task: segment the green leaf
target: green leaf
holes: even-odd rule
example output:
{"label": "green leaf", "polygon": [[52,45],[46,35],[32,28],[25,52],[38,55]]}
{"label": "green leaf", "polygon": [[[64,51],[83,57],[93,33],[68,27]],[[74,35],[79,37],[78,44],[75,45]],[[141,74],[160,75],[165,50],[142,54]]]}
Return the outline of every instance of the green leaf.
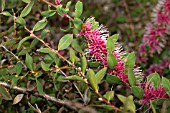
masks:
{"label": "green leaf", "polygon": [[1,4],[2,12],[5,8],[5,0],[1,0]]}
{"label": "green leaf", "polygon": [[157,88],[159,87],[161,80],[160,75],[157,73],[153,73],[151,74],[147,77],[147,79],[148,83],[152,83],[153,82],[154,83],[154,87]]}
{"label": "green leaf", "polygon": [[96,92],[98,92],[98,85],[96,79],[95,74],[93,70],[89,70],[87,74],[88,81],[89,81],[92,87],[95,91]]}
{"label": "green leaf", "polygon": [[137,98],[142,99],[144,95],[144,90],[141,88],[137,86],[133,86],[132,88],[132,92]]}
{"label": "green leaf", "polygon": [[37,80],[37,77],[36,79],[36,83],[38,92],[42,95],[46,94],[44,93],[42,84]]}
{"label": "green leaf", "polygon": [[153,104],[153,101],[150,101],[150,105],[152,109],[153,113],[156,113],[156,110]]}
{"label": "green leaf", "polygon": [[126,100],[126,104],[124,105],[126,109],[132,111],[132,113],[136,113],[136,107],[133,100],[133,96],[131,95],[129,96],[128,96]]}
{"label": "green leaf", "polygon": [[110,102],[110,100],[112,100],[114,96],[114,91],[110,91],[106,92],[107,93],[103,96],[108,100],[106,101]]}
{"label": "green leaf", "polygon": [[16,74],[19,75],[21,73],[22,69],[22,63],[20,62],[15,65]]}
{"label": "green leaf", "polygon": [[128,80],[131,86],[134,86],[136,84],[136,80],[133,70],[128,70]]}
{"label": "green leaf", "polygon": [[83,11],[83,3],[79,1],[78,1],[75,6],[75,18],[79,18],[81,15]]}
{"label": "green leaf", "polygon": [[124,111],[128,111],[129,110],[133,112],[131,113],[136,113],[136,107],[133,100],[133,96],[131,95],[127,97],[126,97],[122,95],[117,95],[118,99],[124,104]]}
{"label": "green leaf", "polygon": [[107,50],[109,53],[113,52],[115,47],[115,43],[118,39],[119,35],[118,34],[114,34],[116,35],[113,35],[107,39],[106,45],[107,49]]}
{"label": "green leaf", "polygon": [[16,104],[21,101],[24,95],[25,94],[19,94],[14,98],[13,103],[13,105]]}
{"label": "green leaf", "polygon": [[85,56],[83,55],[80,60],[81,60],[81,70],[83,74],[85,73],[87,66],[87,61]]}
{"label": "green leaf", "polygon": [[102,65],[100,62],[98,62],[88,61],[88,66],[93,67],[91,68],[96,68]]}
{"label": "green leaf", "polygon": [[48,64],[47,64],[42,61],[41,62],[41,66],[44,71],[49,71],[50,69]]}
{"label": "green leaf", "polygon": [[70,59],[73,64],[74,64],[77,58],[75,54],[75,52],[71,47],[70,49]]}
{"label": "green leaf", "polygon": [[15,76],[12,78],[11,87],[17,86],[17,84],[20,79],[20,77],[15,77]]}
{"label": "green leaf", "polygon": [[71,5],[71,1],[67,2],[66,6],[65,11],[69,11],[69,9]]}
{"label": "green leaf", "polygon": [[96,76],[95,74],[96,80],[97,84],[98,83],[102,82],[101,81],[104,77],[106,73],[107,69],[106,67],[97,72]]}
{"label": "green leaf", "polygon": [[78,52],[82,53],[82,50],[80,46],[78,41],[76,40],[78,39],[73,39],[71,46]]}
{"label": "green leaf", "polygon": [[125,64],[125,68],[124,73],[126,74],[127,73],[129,69],[133,70],[135,64],[136,58],[134,52],[130,53],[129,53],[127,57],[127,60]]}
{"label": "green leaf", "polygon": [[33,72],[33,60],[31,56],[27,53],[26,54],[26,58],[25,62],[28,68]]}
{"label": "green leaf", "polygon": [[34,4],[34,0],[31,1],[31,2],[27,4],[27,5],[23,10],[20,15],[20,17],[24,17],[28,15],[30,12]]}
{"label": "green leaf", "polygon": [[30,3],[32,1],[30,0],[21,0],[26,3]]}
{"label": "green leaf", "polygon": [[167,78],[163,77],[162,78],[162,84],[167,94],[170,96],[170,82]]}
{"label": "green leaf", "polygon": [[10,94],[6,88],[0,85],[0,94],[2,99],[8,100],[12,100],[12,98]]}
{"label": "green leaf", "polygon": [[72,80],[85,82],[86,81],[82,78],[76,75],[71,75],[73,76],[68,76],[64,79],[68,80]]}
{"label": "green leaf", "polygon": [[37,50],[38,52],[45,53],[54,53],[48,48],[41,48]]}
{"label": "green leaf", "polygon": [[26,23],[26,21],[21,17],[17,17],[16,20],[16,22],[24,26]]}
{"label": "green leaf", "polygon": [[5,12],[1,12],[0,14],[3,14],[1,15],[12,17],[12,15],[7,11],[3,11]]}
{"label": "green leaf", "polygon": [[37,22],[33,28],[32,32],[33,31],[38,31],[44,28],[47,24],[48,23],[46,18],[43,19]]}
{"label": "green leaf", "polygon": [[116,110],[114,106],[110,105],[100,104],[102,105],[92,105],[90,106],[98,107],[104,109],[106,109],[112,112],[114,110]]}
{"label": "green leaf", "polygon": [[56,14],[57,11],[55,10],[47,10],[49,11],[45,11],[41,12],[41,15],[47,18],[52,16]]}
{"label": "green leaf", "polygon": [[122,80],[116,76],[108,74],[106,76],[106,81],[111,84],[121,84],[122,82]]}
{"label": "green leaf", "polygon": [[82,20],[78,18],[74,18],[74,24],[75,28],[77,28],[78,29],[79,27],[80,29],[83,23],[83,21]]}
{"label": "green leaf", "polygon": [[57,7],[57,11],[59,15],[62,15],[66,13],[66,12],[62,6],[63,5],[58,5]]}
{"label": "green leaf", "polygon": [[115,56],[112,54],[108,54],[107,58],[107,62],[110,69],[113,69],[116,64],[117,64],[117,60]]}
{"label": "green leaf", "polygon": [[127,102],[126,101],[126,97],[122,95],[120,95],[118,94],[117,96],[119,100],[123,103]]}
{"label": "green leaf", "polygon": [[59,50],[63,50],[67,48],[71,43],[73,39],[73,35],[71,34],[67,34],[61,38],[59,42],[58,49]]}
{"label": "green leaf", "polygon": [[22,44],[26,41],[32,37],[28,36],[24,38],[19,42],[17,49],[20,50]]}

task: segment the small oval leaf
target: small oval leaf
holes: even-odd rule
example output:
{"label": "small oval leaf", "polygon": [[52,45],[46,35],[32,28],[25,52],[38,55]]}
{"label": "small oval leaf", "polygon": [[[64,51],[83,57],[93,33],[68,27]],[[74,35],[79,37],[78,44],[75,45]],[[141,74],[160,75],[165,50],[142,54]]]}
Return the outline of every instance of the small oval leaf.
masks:
{"label": "small oval leaf", "polygon": [[14,104],[16,104],[21,101],[24,95],[25,94],[19,94],[14,98],[13,103]]}
{"label": "small oval leaf", "polygon": [[36,83],[38,92],[42,95],[46,94],[44,93],[42,84],[36,79]]}
{"label": "small oval leaf", "polygon": [[67,48],[71,43],[73,39],[73,35],[71,34],[67,34],[61,38],[59,42],[58,49],[59,50],[63,50]]}
{"label": "small oval leaf", "polygon": [[76,75],[71,75],[73,76],[68,76],[64,79],[68,80],[72,80],[85,82],[86,81],[82,78]]}
{"label": "small oval leaf", "polygon": [[87,61],[85,56],[83,55],[81,58],[81,68],[83,75],[85,73],[87,66]]}
{"label": "small oval leaf", "polygon": [[20,15],[20,17],[24,17],[28,15],[30,12],[34,4],[34,0],[31,1],[31,2],[27,4],[27,5],[23,10]]}
{"label": "small oval leaf", "polygon": [[144,90],[142,88],[135,86],[132,87],[132,92],[137,98],[142,99],[144,95]]}
{"label": "small oval leaf", "polygon": [[28,36],[24,38],[19,42],[17,49],[20,50],[22,44],[26,41],[32,37]]}
{"label": "small oval leaf", "polygon": [[49,71],[50,70],[49,65],[48,65],[42,61],[41,64],[42,69],[45,71]]}
{"label": "small oval leaf", "polygon": [[100,83],[101,81],[104,77],[106,73],[107,69],[106,67],[98,71],[96,75],[95,75],[97,83]]}
{"label": "small oval leaf", "polygon": [[46,18],[43,19],[37,22],[33,28],[32,32],[33,31],[38,31],[44,28],[47,24],[48,23]]}
{"label": "small oval leaf", "polygon": [[16,22],[24,26],[26,23],[26,21],[21,17],[17,17],[16,20]]}
{"label": "small oval leaf", "polygon": [[126,74],[130,68],[131,69],[133,70],[135,64],[136,58],[134,52],[132,52],[128,54],[127,59],[125,64],[125,68],[124,73]]}
{"label": "small oval leaf", "polygon": [[162,78],[162,84],[167,94],[170,96],[170,82],[167,78],[163,77]]}
{"label": "small oval leaf", "polygon": [[1,12],[0,14],[3,14],[1,15],[12,17],[12,15],[7,11],[3,11],[5,12]]}
{"label": "small oval leaf", "polygon": [[116,64],[117,64],[117,60],[115,56],[112,54],[108,54],[107,58],[107,62],[110,69],[113,69]]}
{"label": "small oval leaf", "polygon": [[94,71],[93,70],[89,70],[87,74],[87,77],[92,87],[95,91],[96,92],[98,92],[98,85],[96,80]]}
{"label": "small oval leaf", "polygon": [[21,73],[22,69],[22,63],[20,62],[18,63],[17,63],[15,67],[16,73],[18,75]]}
{"label": "small oval leaf", "polygon": [[57,11],[55,10],[47,10],[49,11],[44,11],[40,14],[43,16],[47,18],[52,16],[56,14]]}
{"label": "small oval leaf", "polygon": [[110,53],[114,51],[116,41],[117,41],[119,36],[120,35],[116,34],[111,36],[107,39],[106,45],[107,47],[107,51]]}
{"label": "small oval leaf", "polygon": [[82,2],[78,1],[75,6],[75,17],[78,18],[80,17],[83,11],[83,6]]}
{"label": "small oval leaf", "polygon": [[31,56],[27,53],[26,54],[26,58],[25,62],[28,68],[32,71],[33,71],[33,60]]}

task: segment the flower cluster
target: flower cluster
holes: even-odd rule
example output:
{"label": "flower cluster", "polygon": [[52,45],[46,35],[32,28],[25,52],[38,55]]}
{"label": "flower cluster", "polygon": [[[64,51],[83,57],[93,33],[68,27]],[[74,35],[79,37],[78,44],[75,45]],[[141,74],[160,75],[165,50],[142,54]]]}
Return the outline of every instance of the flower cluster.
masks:
{"label": "flower cluster", "polygon": [[[88,53],[98,61],[101,62],[103,67],[108,67],[107,60],[107,56],[109,53],[107,52],[106,45],[107,37],[109,37],[109,34],[107,30],[102,25],[98,27],[92,25],[94,25],[94,18],[90,18],[82,25],[82,29],[80,32],[77,36],[81,36],[83,35],[86,39],[86,40],[88,47]],[[115,57],[117,61],[117,63],[114,68],[114,69],[108,71],[109,74],[112,74],[116,76],[121,79],[124,83],[128,85],[128,75],[124,73],[125,67],[126,58],[121,57],[126,53],[124,52],[122,52],[121,46],[117,43],[116,42],[114,52],[112,53]],[[142,88],[144,89],[144,97],[142,101],[141,99],[142,104],[147,104],[152,100],[160,98],[167,98],[168,96],[165,91],[161,84],[157,89],[155,88],[150,84],[145,83],[145,84],[141,86],[138,84],[142,84],[140,82],[136,83]],[[140,75],[141,73],[141,71],[139,67],[138,68],[134,68],[134,72],[136,75]],[[168,65],[163,63],[166,61],[165,60],[164,59],[160,65],[164,67]]]}
{"label": "flower cluster", "polygon": [[[107,57],[108,53],[106,47],[106,40],[108,36],[109,38],[109,33],[102,24],[101,26],[100,26],[96,28],[95,29],[92,23],[93,20],[94,22],[94,18],[89,18],[83,25],[84,27],[82,31],[77,35],[79,36],[84,35],[87,41],[88,45],[88,50],[91,55],[98,61],[102,63],[103,67],[108,67],[107,61]],[[113,53],[114,56],[116,57],[117,63],[115,66],[113,70],[109,70],[108,74],[113,74],[121,79],[124,83],[128,84],[128,75],[124,73],[124,70],[126,59],[123,59],[122,56],[126,52],[122,52],[121,46],[117,43],[115,45],[115,51]],[[140,70],[136,68],[134,72],[137,74],[140,74]]]}
{"label": "flower cluster", "polygon": [[148,83],[144,84],[143,88],[144,90],[144,96],[142,100],[141,101],[142,104],[149,104],[151,100],[153,100],[161,98],[168,98],[169,97],[166,93],[162,85],[161,85],[157,88],[153,88],[155,87],[151,84],[146,84]]}
{"label": "flower cluster", "polygon": [[61,3],[61,1],[60,0],[56,0],[56,5],[60,5]]}
{"label": "flower cluster", "polygon": [[[162,49],[166,43],[167,37],[166,39],[166,34],[168,31],[167,25],[170,23],[170,1],[168,0],[160,0],[156,7],[155,6],[154,11],[152,15],[153,19],[152,18],[153,22],[149,24],[146,28],[146,31],[143,37],[143,40],[141,45],[140,46],[140,54],[142,55],[146,55],[147,53],[152,54],[156,52],[160,53],[162,50]],[[149,47],[148,48],[148,49],[145,48]]]}
{"label": "flower cluster", "polygon": [[168,69],[170,69],[170,58],[163,58],[160,64],[155,64],[151,65],[144,75],[146,76],[152,73],[156,73],[155,72],[159,73],[159,75],[163,76],[164,74],[163,70],[167,68]]}

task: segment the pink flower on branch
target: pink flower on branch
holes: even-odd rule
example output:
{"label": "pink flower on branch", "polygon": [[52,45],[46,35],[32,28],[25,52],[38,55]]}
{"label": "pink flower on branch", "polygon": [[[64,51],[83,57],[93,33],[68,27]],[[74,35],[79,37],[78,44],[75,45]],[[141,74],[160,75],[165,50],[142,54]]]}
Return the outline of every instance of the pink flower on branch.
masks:
{"label": "pink flower on branch", "polygon": [[59,5],[61,4],[60,0],[56,0],[56,3],[54,4]]}
{"label": "pink flower on branch", "polygon": [[143,88],[144,90],[144,96],[142,100],[141,101],[142,104],[148,104],[149,106],[150,101],[157,99],[164,98],[169,98],[169,97],[166,93],[162,85],[161,85],[157,88],[153,88],[155,87],[151,84],[146,84],[148,83],[144,84]]}
{"label": "pink flower on branch", "polygon": [[[83,25],[83,31],[82,29],[78,35],[77,33],[77,36],[81,36],[83,35],[86,39],[86,41],[88,45],[88,53],[94,57],[97,61],[101,62],[103,67],[108,67],[107,60],[107,56],[109,53],[107,52],[106,45],[107,37],[109,37],[109,33],[103,25],[99,26],[100,27],[93,26],[92,22],[90,22],[94,20],[94,18],[89,18]],[[121,48],[119,44],[116,43],[115,46],[115,50],[112,54],[116,57],[117,61],[117,63],[114,68],[114,69],[108,71],[109,74],[112,74],[120,78],[123,82],[127,84],[128,82],[128,78],[127,74],[124,73],[125,68],[125,64],[126,60],[122,58],[123,53]]]}

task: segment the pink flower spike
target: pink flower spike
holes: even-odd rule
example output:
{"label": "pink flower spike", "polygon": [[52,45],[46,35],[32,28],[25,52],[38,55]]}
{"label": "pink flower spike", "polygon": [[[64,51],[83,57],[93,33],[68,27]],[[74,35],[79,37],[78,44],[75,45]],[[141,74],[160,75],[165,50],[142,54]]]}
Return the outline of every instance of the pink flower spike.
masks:
{"label": "pink flower spike", "polygon": [[60,0],[56,0],[56,5],[60,5],[61,4]]}
{"label": "pink flower spike", "polygon": [[166,12],[170,13],[170,2],[168,0],[164,3],[164,7],[165,11]]}
{"label": "pink flower spike", "polygon": [[144,96],[142,101],[141,99],[141,103],[144,104],[150,105],[149,104],[152,99],[153,100],[163,98],[169,98],[169,97],[166,93],[162,85],[160,85],[157,89],[155,88],[154,87],[152,84],[146,84],[148,83],[144,84],[143,88],[144,90]]}
{"label": "pink flower spike", "polygon": [[163,23],[168,24],[170,20],[170,19],[167,14],[163,13],[160,11],[159,11],[157,15],[157,22],[159,23]]}

